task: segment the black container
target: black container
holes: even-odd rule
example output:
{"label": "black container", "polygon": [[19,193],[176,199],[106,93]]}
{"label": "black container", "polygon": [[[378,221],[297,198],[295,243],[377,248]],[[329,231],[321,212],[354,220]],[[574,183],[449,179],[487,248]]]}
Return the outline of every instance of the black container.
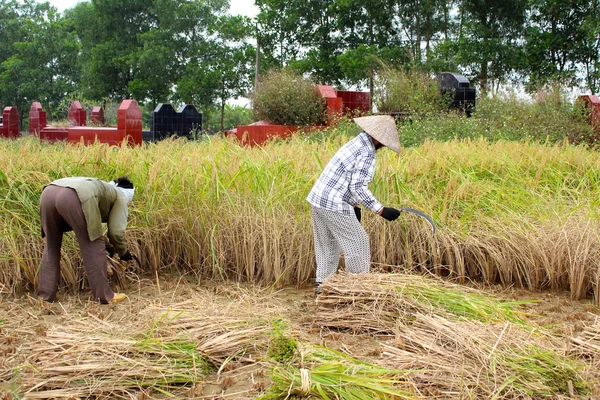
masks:
{"label": "black container", "polygon": [[145,142],[150,142],[154,141],[154,138],[151,130],[142,130],[142,140]]}
{"label": "black container", "polygon": [[468,79],[460,74],[447,72],[443,72],[438,75],[438,84],[443,97],[448,100],[448,107],[461,110],[465,112],[468,117],[475,110],[476,98],[476,89],[471,87]]}
{"label": "black container", "polygon": [[189,139],[193,139],[201,133],[202,123],[202,114],[198,112],[194,106],[189,104],[183,105],[177,113],[170,104],[166,104],[160,103],[151,114],[151,134],[147,136],[152,140],[157,141],[173,136],[173,135],[186,137]]}

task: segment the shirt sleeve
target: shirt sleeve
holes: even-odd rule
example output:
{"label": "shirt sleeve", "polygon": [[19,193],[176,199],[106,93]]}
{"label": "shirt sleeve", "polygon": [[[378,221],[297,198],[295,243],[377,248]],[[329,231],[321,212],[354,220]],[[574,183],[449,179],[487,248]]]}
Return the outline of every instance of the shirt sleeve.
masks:
{"label": "shirt sleeve", "polygon": [[374,176],[375,168],[375,157],[369,155],[365,155],[358,158],[356,162],[355,168],[352,174],[349,189],[354,197],[358,198],[360,203],[376,213],[380,212],[383,206],[375,197],[368,188],[369,183],[371,182]]}
{"label": "shirt sleeve", "polygon": [[120,197],[118,197],[109,215],[107,224],[108,226],[108,230],[107,235],[110,242],[121,257],[127,250],[127,245],[125,239],[125,231],[127,226],[128,212],[128,208],[126,200]]}

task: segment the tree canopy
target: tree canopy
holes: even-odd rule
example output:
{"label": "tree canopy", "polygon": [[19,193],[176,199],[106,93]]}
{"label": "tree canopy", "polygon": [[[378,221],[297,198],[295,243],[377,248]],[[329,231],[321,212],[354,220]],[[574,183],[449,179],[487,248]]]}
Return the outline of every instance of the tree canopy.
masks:
{"label": "tree canopy", "polygon": [[[262,76],[272,69],[292,68],[323,84],[330,84],[342,89],[353,87],[371,90],[378,75],[391,68],[437,73],[447,71],[463,73],[484,92],[503,84],[519,84],[531,93],[555,81],[567,86],[577,86],[596,94],[600,88],[600,0],[255,0],[259,15],[252,19],[231,14],[228,0],[87,0],[61,13],[47,3],[30,0],[0,0],[0,106],[17,106],[23,115],[33,101],[40,101],[51,117],[60,116],[65,99],[80,98],[101,103],[131,98],[152,109],[159,103],[178,102],[194,103],[199,109],[224,110],[228,100],[249,96],[254,86],[256,64]],[[257,44],[260,57],[257,64]]]}

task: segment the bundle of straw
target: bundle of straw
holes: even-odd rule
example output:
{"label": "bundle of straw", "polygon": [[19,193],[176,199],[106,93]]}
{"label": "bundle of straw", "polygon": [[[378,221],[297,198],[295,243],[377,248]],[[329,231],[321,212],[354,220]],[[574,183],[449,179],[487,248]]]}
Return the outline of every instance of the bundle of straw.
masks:
{"label": "bundle of straw", "polygon": [[414,275],[375,273],[356,275],[341,273],[330,278],[320,286],[322,293],[317,299],[317,321],[323,326],[340,329],[347,329],[356,332],[367,332],[385,334],[393,334],[398,324],[409,325],[416,313],[441,315],[448,318],[474,320],[486,322],[503,321],[520,322],[516,302],[502,302],[487,295],[480,291],[443,281]]}
{"label": "bundle of straw", "polygon": [[387,358],[386,363],[395,368],[414,370],[409,377],[420,391],[430,397],[457,398],[530,399],[554,398],[558,395],[585,395],[589,391],[580,372],[584,366],[560,353],[561,343],[551,337],[509,322],[501,323],[484,323],[477,321],[451,321],[439,316],[417,314],[411,328],[403,327],[398,333],[394,345],[383,345],[383,356]]}
{"label": "bundle of straw", "polygon": [[142,327],[130,327],[128,331],[106,324],[92,326],[89,322],[77,321],[67,326],[50,329],[43,341],[34,343],[26,366],[22,386],[27,398],[82,397],[94,397],[127,398],[136,391],[148,389],[166,394],[172,394],[203,380],[204,376],[216,367],[221,370],[232,361],[256,363],[258,351],[265,350],[272,329],[268,321],[249,318],[245,319],[222,316],[203,316],[191,312],[160,309],[163,313],[154,322],[149,330]]}
{"label": "bundle of straw", "polygon": [[256,354],[265,349],[271,334],[272,329],[268,320],[241,318],[222,316],[200,316],[188,313],[177,312],[166,310],[161,319],[161,323],[156,326],[154,330],[156,334],[162,337],[184,337],[193,338],[196,342],[199,353],[215,364],[222,365],[234,358],[242,360],[246,357],[252,357],[252,353]]}
{"label": "bundle of straw", "polygon": [[198,352],[196,344],[188,340],[177,338],[154,338],[123,334],[119,336],[103,333],[91,334],[97,327],[89,326],[87,330],[68,330],[56,328],[48,331],[46,339],[33,345],[28,365],[24,367],[23,387],[27,399],[107,396],[127,398],[129,393],[145,388],[149,388],[166,393],[185,385],[199,381],[209,371],[209,364]]}
{"label": "bundle of straw", "polygon": [[359,361],[345,354],[326,348],[301,344],[300,349],[300,361],[296,364],[289,364],[277,365],[271,372],[272,384],[266,393],[259,400],[290,398],[290,396],[298,396],[304,398],[343,399],[413,399],[417,397],[415,389],[406,379],[406,372],[387,368]]}

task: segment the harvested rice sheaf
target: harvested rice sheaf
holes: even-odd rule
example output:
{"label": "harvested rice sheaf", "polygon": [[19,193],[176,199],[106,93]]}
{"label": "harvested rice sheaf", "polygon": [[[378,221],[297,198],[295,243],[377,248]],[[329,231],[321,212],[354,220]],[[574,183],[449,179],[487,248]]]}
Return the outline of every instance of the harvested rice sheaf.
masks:
{"label": "harvested rice sheaf", "polygon": [[127,392],[148,388],[163,392],[167,392],[198,381],[210,371],[210,363],[199,354],[196,343],[179,338],[138,338],[126,335],[93,334],[62,329],[54,329],[48,332],[45,340],[34,345],[29,359],[30,363],[23,368],[23,385],[25,397],[30,399],[72,396],[76,397],[113,396],[117,398],[121,396],[126,397]]}
{"label": "harvested rice sheaf", "polygon": [[322,293],[317,299],[317,321],[322,327],[347,330],[359,333],[375,333],[389,336],[390,340],[382,345],[383,363],[390,368],[407,371],[406,376],[422,395],[429,397],[477,399],[481,398],[520,399],[554,398],[558,395],[586,395],[590,390],[583,375],[585,368],[583,364],[565,354],[564,342],[525,322],[518,312],[518,303],[500,301],[480,291],[440,280],[411,275],[387,274],[348,275],[342,273],[331,278],[321,285]]}
{"label": "harvested rice sheaf", "polygon": [[205,375],[229,362],[245,357],[256,347],[265,347],[272,332],[269,324],[259,319],[228,318],[223,316],[206,316],[190,312],[162,310],[161,316],[154,322],[149,330],[142,328],[123,330],[107,325],[105,330],[82,321],[48,331],[45,340],[33,344],[27,365],[22,366],[22,391],[27,399],[64,397],[79,398],[132,398],[133,394],[146,389],[169,396],[180,396],[183,390],[203,381]]}
{"label": "harvested rice sheaf", "polygon": [[584,396],[591,391],[584,379],[584,364],[564,354],[563,343],[557,338],[509,322],[501,323],[483,323],[476,321],[451,321],[441,317],[418,314],[411,327],[403,326],[391,344],[384,344],[382,353],[387,366],[403,369],[411,369],[410,379],[421,391],[429,396],[438,396],[442,394],[448,398],[474,398],[529,399],[554,398],[560,395]]}
{"label": "harvested rice sheaf", "polygon": [[360,361],[340,352],[327,348],[305,344],[299,344],[299,359],[285,364],[279,364],[274,367],[271,373],[272,384],[265,394],[258,399],[263,400],[289,398],[312,398],[335,399],[413,399],[418,398],[416,389],[407,378],[407,372],[388,368]]}
{"label": "harvested rice sheaf", "polygon": [[480,291],[444,281],[440,279],[429,278],[416,275],[378,273],[354,275],[340,273],[330,278],[320,286],[322,293],[317,299],[318,310],[317,318],[320,325],[332,328],[347,329],[357,332],[370,332],[388,334],[393,334],[398,323],[409,324],[416,313],[441,315],[453,319],[475,320],[485,322],[497,322],[508,321],[518,323],[522,322],[518,308],[521,303],[500,301]]}

